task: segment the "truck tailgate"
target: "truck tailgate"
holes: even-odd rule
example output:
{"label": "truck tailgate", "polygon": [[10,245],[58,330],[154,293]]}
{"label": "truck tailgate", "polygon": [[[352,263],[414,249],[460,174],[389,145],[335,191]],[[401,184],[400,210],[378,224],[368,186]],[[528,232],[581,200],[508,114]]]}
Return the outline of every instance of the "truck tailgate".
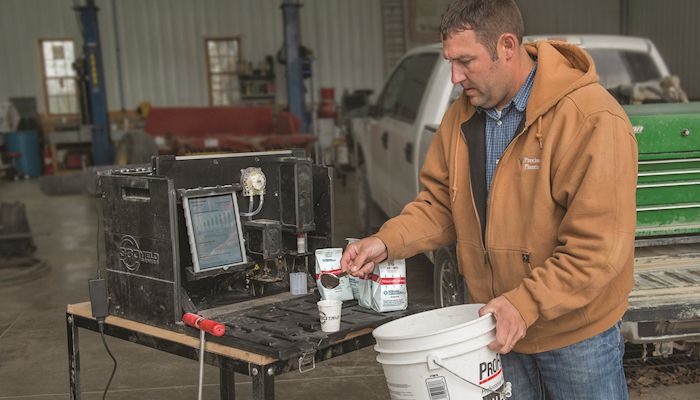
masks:
{"label": "truck tailgate", "polygon": [[683,336],[700,333],[700,244],[674,245],[640,248],[636,249],[635,260],[635,287],[629,297],[629,308],[624,317],[625,321],[638,322],[637,339],[667,336]]}

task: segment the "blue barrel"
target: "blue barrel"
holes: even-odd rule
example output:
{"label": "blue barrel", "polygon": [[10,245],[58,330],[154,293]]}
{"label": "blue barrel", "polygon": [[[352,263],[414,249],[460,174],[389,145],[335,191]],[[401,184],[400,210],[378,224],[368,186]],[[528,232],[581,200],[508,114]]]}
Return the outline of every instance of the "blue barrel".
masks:
{"label": "blue barrel", "polygon": [[16,131],[5,134],[5,147],[7,152],[19,153],[19,157],[9,161],[14,165],[17,171],[25,174],[31,177],[37,177],[41,175],[42,163],[39,141],[39,137],[37,131]]}

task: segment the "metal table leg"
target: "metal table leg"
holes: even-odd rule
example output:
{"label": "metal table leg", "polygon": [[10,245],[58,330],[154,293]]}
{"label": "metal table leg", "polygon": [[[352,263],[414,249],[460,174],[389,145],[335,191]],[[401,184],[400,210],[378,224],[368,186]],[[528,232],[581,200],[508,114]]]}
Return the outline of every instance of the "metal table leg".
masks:
{"label": "metal table leg", "polygon": [[253,400],[274,400],[275,395],[274,392],[274,370],[272,366],[267,367],[256,365],[251,367],[251,372],[253,391]]}
{"label": "metal table leg", "polygon": [[233,368],[229,369],[229,363],[226,359],[219,368],[220,378],[220,400],[235,400],[235,374]]}
{"label": "metal table leg", "polygon": [[79,353],[78,328],[75,324],[73,315],[66,313],[67,331],[68,357],[69,365],[69,370],[70,400],[81,400],[80,387],[80,364]]}

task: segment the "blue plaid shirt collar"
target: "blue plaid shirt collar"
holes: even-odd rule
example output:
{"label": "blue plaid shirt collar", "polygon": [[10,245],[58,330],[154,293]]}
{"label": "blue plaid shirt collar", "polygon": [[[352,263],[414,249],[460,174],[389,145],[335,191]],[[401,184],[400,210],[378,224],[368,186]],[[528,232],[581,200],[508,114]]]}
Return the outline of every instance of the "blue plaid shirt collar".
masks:
{"label": "blue plaid shirt collar", "polygon": [[537,61],[536,63],[525,81],[510,103],[508,103],[500,113],[495,107],[486,109],[477,106],[477,112],[481,113],[485,112],[493,118],[498,119],[502,115],[507,113],[511,106],[515,106],[515,109],[521,113],[525,111],[529,96],[534,83],[534,78],[537,68]]}

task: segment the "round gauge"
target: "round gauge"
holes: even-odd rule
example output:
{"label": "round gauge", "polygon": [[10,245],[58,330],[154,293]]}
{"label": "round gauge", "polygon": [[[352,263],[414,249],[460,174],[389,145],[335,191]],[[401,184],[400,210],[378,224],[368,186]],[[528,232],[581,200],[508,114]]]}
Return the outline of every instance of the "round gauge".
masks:
{"label": "round gauge", "polygon": [[265,189],[266,182],[266,178],[262,171],[255,171],[248,176],[248,181],[253,190],[257,191],[261,191]]}
{"label": "round gauge", "polygon": [[243,187],[243,196],[261,195],[265,193],[266,181],[266,177],[260,168],[250,167],[243,170],[241,176],[241,184]]}

